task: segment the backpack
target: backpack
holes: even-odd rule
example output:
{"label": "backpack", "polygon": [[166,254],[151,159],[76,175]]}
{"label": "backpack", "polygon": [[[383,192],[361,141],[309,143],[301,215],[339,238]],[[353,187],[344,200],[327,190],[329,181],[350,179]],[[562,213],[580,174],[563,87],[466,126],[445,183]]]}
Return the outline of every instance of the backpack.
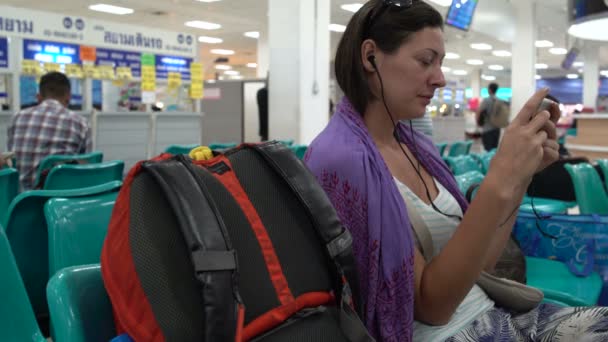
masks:
{"label": "backpack", "polygon": [[504,101],[497,98],[494,98],[491,106],[488,112],[486,112],[487,118],[484,118],[493,126],[497,128],[504,128],[509,125],[510,113],[510,109],[508,104]]}
{"label": "backpack", "polygon": [[188,156],[164,154],[152,160],[138,163],[130,172],[116,201],[101,259],[103,280],[113,307],[118,334],[126,333],[136,341],[264,341],[372,341],[354,308],[361,312],[359,286],[352,249],[352,237],[341,224],[327,196],[314,177],[288,148],[276,141],[257,145],[242,145],[206,160],[192,160]]}

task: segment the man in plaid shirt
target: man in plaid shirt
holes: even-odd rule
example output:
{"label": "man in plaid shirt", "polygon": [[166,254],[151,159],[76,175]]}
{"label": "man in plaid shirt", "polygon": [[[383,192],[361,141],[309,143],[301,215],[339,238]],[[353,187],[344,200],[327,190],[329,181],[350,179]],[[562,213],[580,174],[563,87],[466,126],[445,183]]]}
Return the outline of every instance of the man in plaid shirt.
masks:
{"label": "man in plaid shirt", "polygon": [[71,94],[71,86],[69,80],[63,73],[52,72],[43,76],[40,81],[38,98],[39,104],[35,107],[25,109],[14,115],[8,130],[8,150],[14,152],[19,173],[21,185],[24,190],[32,189],[35,185],[36,170],[41,160],[50,155],[59,154],[80,154],[90,152],[92,147],[90,129],[85,118],[72,112],[67,109]]}

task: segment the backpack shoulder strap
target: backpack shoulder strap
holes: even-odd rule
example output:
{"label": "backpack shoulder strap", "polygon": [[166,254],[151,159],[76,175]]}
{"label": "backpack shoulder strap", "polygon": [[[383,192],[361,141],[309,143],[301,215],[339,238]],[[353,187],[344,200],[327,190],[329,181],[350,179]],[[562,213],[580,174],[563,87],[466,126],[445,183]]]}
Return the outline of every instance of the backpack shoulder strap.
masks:
{"label": "backpack shoulder strap", "polygon": [[237,260],[223,221],[215,203],[209,193],[205,184],[195,174],[190,161],[180,155],[165,161],[157,162],[147,162],[142,165],[143,169],[150,173],[162,189],[176,216],[183,236],[188,247],[196,278],[199,283],[206,306],[205,321],[200,323],[205,327],[205,341],[234,341],[239,329],[240,319],[244,312],[244,308],[236,285],[237,273]]}
{"label": "backpack shoulder strap", "polygon": [[[326,250],[329,256],[334,262],[339,276],[334,283],[341,292],[337,294],[342,303],[350,303],[354,299],[360,317],[364,317],[363,307],[359,289],[359,279],[356,270],[356,265],[352,251],[352,237],[347,229],[343,227],[332,204],[312,173],[308,170],[300,159],[281,143],[272,141],[268,143],[247,145],[264,159],[272,169],[276,171],[294,192],[307,211],[319,236],[325,244]],[[343,305],[340,319],[345,333],[355,334],[360,337],[350,336],[358,341],[367,341],[371,339],[357,316],[348,305]],[[342,277],[346,278],[347,282],[342,281]]]}

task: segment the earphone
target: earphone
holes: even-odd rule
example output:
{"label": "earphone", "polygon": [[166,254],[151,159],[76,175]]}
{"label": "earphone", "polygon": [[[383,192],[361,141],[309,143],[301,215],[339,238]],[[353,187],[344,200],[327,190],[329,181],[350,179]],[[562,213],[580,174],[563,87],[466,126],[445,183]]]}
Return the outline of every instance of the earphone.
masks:
{"label": "earphone", "polygon": [[397,142],[401,150],[418,175],[423,184],[428,199],[433,210],[442,215],[449,218],[455,218],[462,222],[462,216],[447,214],[437,208],[431,197],[429,189],[420,171],[420,163],[418,155],[419,155],[413,130],[412,121],[409,120],[410,125],[410,130],[414,147],[413,153],[416,157],[418,164],[416,167],[413,162],[402,146],[397,124],[387,105],[384,93],[383,81],[375,60],[375,55],[369,55],[367,59],[374,69],[380,83],[381,93],[381,97],[385,108],[394,128],[393,132],[393,136]]}

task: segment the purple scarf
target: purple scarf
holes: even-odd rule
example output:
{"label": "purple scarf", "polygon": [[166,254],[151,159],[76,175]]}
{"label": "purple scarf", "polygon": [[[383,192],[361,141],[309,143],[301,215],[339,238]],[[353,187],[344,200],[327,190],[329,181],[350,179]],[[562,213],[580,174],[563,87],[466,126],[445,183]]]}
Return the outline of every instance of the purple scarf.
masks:
{"label": "purple scarf", "polygon": [[[360,280],[361,295],[365,302],[365,324],[377,341],[412,341],[414,308],[414,249],[413,238],[405,204],[389,170],[370,135],[361,117],[345,97],[338,106],[329,124],[309,147],[304,160],[328,194],[342,222],[350,231],[354,239],[353,248],[356,259]],[[455,180],[430,139],[418,132],[410,133],[409,127],[399,124],[400,135],[407,146],[414,152],[414,136],[420,162],[457,200],[464,213],[467,207],[466,201],[458,189]]]}

